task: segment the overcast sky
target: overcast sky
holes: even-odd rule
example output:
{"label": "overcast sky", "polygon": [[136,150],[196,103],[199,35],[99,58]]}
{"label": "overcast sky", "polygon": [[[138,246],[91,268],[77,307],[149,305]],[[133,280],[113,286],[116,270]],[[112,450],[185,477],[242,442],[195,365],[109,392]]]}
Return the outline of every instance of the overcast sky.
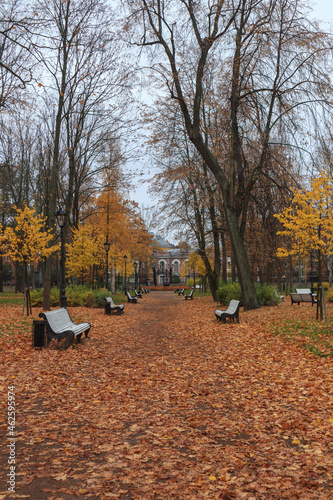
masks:
{"label": "overcast sky", "polygon": [[330,23],[333,24],[333,4],[332,0],[313,0],[313,1],[309,3],[312,3],[314,10],[314,14],[316,18]]}
{"label": "overcast sky", "polygon": [[[316,19],[323,21],[323,28],[327,30],[331,27],[331,31],[333,31],[333,0],[310,0],[310,5],[312,5],[314,10],[313,14]],[[130,198],[139,203],[140,207],[144,205],[145,207],[154,205],[155,202],[149,196],[147,192],[148,188],[147,184],[142,185],[136,190],[131,191]],[[140,166],[140,172],[144,167],[143,162]],[[150,176],[154,172],[150,171]],[[142,181],[142,177],[138,178]]]}

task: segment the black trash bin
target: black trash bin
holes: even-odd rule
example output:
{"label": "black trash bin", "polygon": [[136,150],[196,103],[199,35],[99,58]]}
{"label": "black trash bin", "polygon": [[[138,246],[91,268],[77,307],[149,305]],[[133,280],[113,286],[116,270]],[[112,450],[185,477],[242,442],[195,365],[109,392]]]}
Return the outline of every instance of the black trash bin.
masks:
{"label": "black trash bin", "polygon": [[45,347],[45,322],[42,320],[35,320],[33,321],[32,332],[32,340],[33,346],[34,348],[41,347]]}
{"label": "black trash bin", "polygon": [[111,315],[111,302],[109,300],[105,299],[105,314],[107,315]]}

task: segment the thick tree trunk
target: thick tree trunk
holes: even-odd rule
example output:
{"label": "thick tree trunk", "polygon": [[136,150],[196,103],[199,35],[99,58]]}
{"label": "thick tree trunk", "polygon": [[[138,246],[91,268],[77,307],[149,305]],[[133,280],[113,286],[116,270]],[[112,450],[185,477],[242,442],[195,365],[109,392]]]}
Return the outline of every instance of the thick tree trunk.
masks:
{"label": "thick tree trunk", "polygon": [[256,294],[255,287],[252,278],[249,264],[237,218],[236,214],[227,207],[225,207],[226,218],[234,257],[236,262],[240,284],[241,286],[244,305],[244,310],[252,309],[260,307]]}
{"label": "thick tree trunk", "polygon": [[224,283],[227,283],[227,259],[226,244],[226,240],[224,232],[222,230],[221,235],[221,239],[222,259],[222,279]]}
{"label": "thick tree trunk", "polygon": [[214,301],[217,301],[217,293],[219,282],[219,273],[216,273],[216,271],[212,269],[208,257],[205,252],[199,249],[199,254],[201,257],[204,263],[207,274],[208,281],[211,293]]}
{"label": "thick tree trunk", "polygon": [[44,264],[42,268],[43,288],[43,308],[46,312],[50,310],[50,305],[51,283],[51,278],[52,262],[51,257],[50,257],[46,259]]}

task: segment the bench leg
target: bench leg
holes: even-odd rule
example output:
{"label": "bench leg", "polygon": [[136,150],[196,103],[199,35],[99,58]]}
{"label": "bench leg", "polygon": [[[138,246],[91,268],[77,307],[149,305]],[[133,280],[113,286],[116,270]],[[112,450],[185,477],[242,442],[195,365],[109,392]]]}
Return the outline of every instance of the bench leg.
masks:
{"label": "bench leg", "polygon": [[75,336],[73,332],[69,332],[66,334],[66,338],[68,349],[72,344],[73,348],[74,348],[74,347],[73,343],[74,339]]}
{"label": "bench leg", "polygon": [[80,343],[82,335],[82,333],[81,333],[76,336],[78,344],[79,343]]}

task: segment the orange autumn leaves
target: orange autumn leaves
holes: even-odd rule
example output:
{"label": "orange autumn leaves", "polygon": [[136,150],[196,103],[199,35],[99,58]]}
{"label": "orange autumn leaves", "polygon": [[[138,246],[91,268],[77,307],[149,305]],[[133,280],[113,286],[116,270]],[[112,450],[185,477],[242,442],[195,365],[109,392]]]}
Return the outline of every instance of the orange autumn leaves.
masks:
{"label": "orange autumn leaves", "polygon": [[127,272],[131,274],[134,270],[133,265],[133,260],[146,261],[152,253],[153,238],[146,230],[144,223],[131,202],[123,199],[119,193],[106,189],[96,201],[96,209],[87,220],[72,231],[72,241],[67,246],[67,275],[78,275],[95,265],[104,267],[105,263],[105,251],[104,244],[107,239],[110,244],[108,256],[113,267],[123,272],[125,253],[128,257],[127,266]]}

